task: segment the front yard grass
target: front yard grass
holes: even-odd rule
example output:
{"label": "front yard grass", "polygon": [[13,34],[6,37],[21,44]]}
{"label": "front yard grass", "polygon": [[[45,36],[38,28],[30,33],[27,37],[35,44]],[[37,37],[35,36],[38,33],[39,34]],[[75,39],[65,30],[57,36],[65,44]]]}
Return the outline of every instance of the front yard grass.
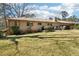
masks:
{"label": "front yard grass", "polygon": [[[7,56],[5,55],[12,56],[14,55],[15,56],[21,55],[19,56],[79,56],[79,30],[61,30],[63,31],[58,30],[54,32],[43,32],[37,33],[27,34],[26,33],[27,37],[16,38],[16,40],[20,43],[18,44],[19,52],[17,52],[15,45],[16,44],[14,44],[9,40],[11,39],[5,40],[0,40],[0,53],[1,57],[3,55]],[[27,36],[32,36],[33,35],[40,35],[37,37],[29,37]],[[44,38],[39,38],[42,37]]]}

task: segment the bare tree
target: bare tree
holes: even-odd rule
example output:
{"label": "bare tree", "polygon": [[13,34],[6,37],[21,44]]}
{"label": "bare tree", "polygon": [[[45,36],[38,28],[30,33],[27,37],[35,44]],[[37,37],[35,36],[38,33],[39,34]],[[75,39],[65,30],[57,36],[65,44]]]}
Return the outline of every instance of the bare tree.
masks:
{"label": "bare tree", "polygon": [[25,8],[27,4],[23,3],[8,3],[4,6],[6,6],[5,10],[6,8],[6,16],[9,17],[20,17],[24,14]]}
{"label": "bare tree", "polygon": [[25,15],[28,16],[28,14],[29,14],[29,18],[30,17],[34,17],[36,15],[34,14],[30,14],[29,13],[27,14],[26,12],[29,12],[26,10],[32,11],[30,10],[36,9],[34,7],[30,8],[29,8],[26,6],[30,4],[24,3],[3,3],[1,4],[3,7],[2,6],[3,10],[2,10],[5,17],[5,18],[8,17],[20,17]]}
{"label": "bare tree", "polygon": [[5,3],[1,3],[0,6],[0,18],[4,20],[1,21],[5,21],[5,28],[6,26],[6,5],[5,7],[6,4]]}

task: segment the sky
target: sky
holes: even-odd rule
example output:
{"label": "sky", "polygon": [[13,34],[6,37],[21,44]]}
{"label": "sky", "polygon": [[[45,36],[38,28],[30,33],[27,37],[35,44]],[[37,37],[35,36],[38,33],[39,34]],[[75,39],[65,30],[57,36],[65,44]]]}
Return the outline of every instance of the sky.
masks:
{"label": "sky", "polygon": [[67,16],[69,17],[73,15],[76,15],[79,19],[79,4],[77,3],[32,3],[28,4],[27,8],[33,8],[29,11],[25,13],[35,13],[37,18],[46,18],[53,17],[57,17],[61,18],[61,14],[60,16],[62,10],[63,11],[67,11],[69,15]]}

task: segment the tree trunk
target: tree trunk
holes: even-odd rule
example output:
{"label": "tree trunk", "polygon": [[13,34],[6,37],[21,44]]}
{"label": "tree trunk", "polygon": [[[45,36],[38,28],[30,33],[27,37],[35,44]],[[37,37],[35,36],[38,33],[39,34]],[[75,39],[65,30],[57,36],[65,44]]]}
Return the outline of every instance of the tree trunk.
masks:
{"label": "tree trunk", "polygon": [[5,24],[5,28],[7,28],[6,17],[6,7],[5,9],[6,6],[4,2],[3,5],[3,10],[4,16]]}

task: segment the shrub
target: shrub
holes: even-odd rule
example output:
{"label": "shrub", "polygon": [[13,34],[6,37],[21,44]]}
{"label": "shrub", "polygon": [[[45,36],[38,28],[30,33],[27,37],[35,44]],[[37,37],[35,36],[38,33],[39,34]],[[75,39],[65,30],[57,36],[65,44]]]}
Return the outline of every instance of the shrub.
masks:
{"label": "shrub", "polygon": [[20,34],[20,31],[18,26],[13,26],[11,27],[13,34],[17,35]]}
{"label": "shrub", "polygon": [[49,26],[49,31],[54,32],[55,31],[54,28],[55,27]]}
{"label": "shrub", "polygon": [[4,32],[0,31],[0,38],[3,37],[3,33]]}
{"label": "shrub", "polygon": [[75,25],[74,26],[75,29],[79,29],[79,25],[77,24]]}
{"label": "shrub", "polygon": [[44,30],[44,26],[42,26],[41,29]]}
{"label": "shrub", "polygon": [[27,29],[26,33],[32,33],[31,28],[31,26],[28,26]]}
{"label": "shrub", "polygon": [[38,28],[38,32],[42,32],[42,28]]}
{"label": "shrub", "polygon": [[54,31],[54,27],[50,26],[46,26],[45,25],[44,30],[48,32],[51,31],[51,32]]}
{"label": "shrub", "polygon": [[47,33],[49,30],[49,26],[45,26],[44,29]]}

